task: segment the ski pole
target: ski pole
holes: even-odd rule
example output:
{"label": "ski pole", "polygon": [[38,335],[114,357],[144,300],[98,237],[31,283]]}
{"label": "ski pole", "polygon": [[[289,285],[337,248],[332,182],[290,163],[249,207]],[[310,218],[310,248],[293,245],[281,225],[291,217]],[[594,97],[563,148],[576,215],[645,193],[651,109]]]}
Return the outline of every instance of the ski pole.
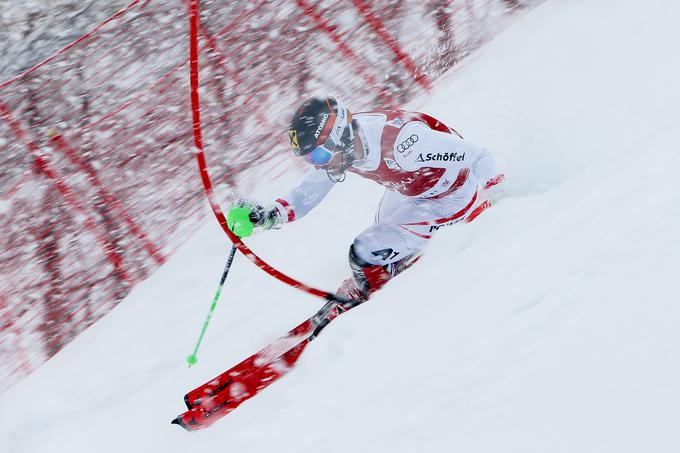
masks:
{"label": "ski pole", "polygon": [[205,321],[202,328],[198,341],[192,354],[187,357],[187,362],[189,367],[197,363],[197,357],[196,355],[215,309],[221,293],[224,284],[234,258],[237,248],[234,244],[232,247],[226,264],[217,290]]}

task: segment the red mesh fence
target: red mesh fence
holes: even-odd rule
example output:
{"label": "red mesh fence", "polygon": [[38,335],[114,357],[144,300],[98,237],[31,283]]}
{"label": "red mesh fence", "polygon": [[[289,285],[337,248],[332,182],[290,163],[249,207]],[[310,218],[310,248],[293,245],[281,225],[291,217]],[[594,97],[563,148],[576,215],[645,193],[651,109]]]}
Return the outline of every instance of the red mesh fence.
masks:
{"label": "red mesh fence", "polygon": [[[35,67],[0,85],[0,238],[0,391],[34,369],[122,300],[135,284],[150,275],[197,227],[208,211],[195,167],[188,82],[188,22],[186,4],[178,0],[137,0],[83,37]],[[257,0],[253,2],[202,1],[200,30],[201,98],[204,140],[219,199],[225,200],[235,190],[247,191],[257,174],[296,168],[296,162],[288,156],[285,126],[292,109],[310,93],[332,93],[342,97],[355,109],[393,107],[428,89],[439,76],[492,34],[501,18],[534,2],[511,0],[410,1],[404,0],[351,1]]]}

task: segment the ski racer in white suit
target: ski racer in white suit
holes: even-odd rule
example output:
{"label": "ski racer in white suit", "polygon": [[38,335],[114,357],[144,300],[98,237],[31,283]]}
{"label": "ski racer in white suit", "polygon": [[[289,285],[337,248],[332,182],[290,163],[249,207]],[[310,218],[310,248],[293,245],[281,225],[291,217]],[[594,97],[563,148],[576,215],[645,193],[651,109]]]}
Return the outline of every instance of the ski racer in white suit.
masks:
{"label": "ski racer in white suit", "polygon": [[319,204],[335,184],[344,180],[346,172],[356,173],[387,187],[376,213],[375,223],[358,235],[350,247],[349,260],[353,275],[343,283],[338,292],[341,296],[366,299],[391,278],[415,262],[432,235],[442,227],[474,219],[498,197],[505,177],[497,168],[493,157],[483,148],[467,142],[454,130],[426,114],[402,111],[384,111],[352,114],[340,100],[332,97],[314,98],[305,101],[294,115],[289,131],[290,142],[294,152],[313,166],[298,186],[285,196],[277,199],[270,208],[239,202],[234,207],[249,207],[249,229],[244,230],[239,222],[229,221],[229,227],[237,234],[252,231],[252,226],[270,229],[301,218]]}

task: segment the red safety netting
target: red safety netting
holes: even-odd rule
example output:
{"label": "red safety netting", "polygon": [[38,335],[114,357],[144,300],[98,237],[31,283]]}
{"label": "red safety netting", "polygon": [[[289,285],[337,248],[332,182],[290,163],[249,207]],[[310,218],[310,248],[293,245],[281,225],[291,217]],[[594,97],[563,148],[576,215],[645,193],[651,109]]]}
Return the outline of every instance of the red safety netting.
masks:
{"label": "red safety netting", "polygon": [[[195,167],[188,69],[189,47],[186,3],[178,0],[138,0],[57,54],[0,86],[0,280],[0,391],[36,367],[121,301],[132,287],[156,269],[197,227],[208,211]],[[200,85],[203,137],[217,202],[224,202],[240,190],[246,192],[258,175],[297,169],[297,163],[285,153],[287,144],[286,123],[292,109],[309,93],[332,93],[342,97],[355,109],[394,107],[429,88],[440,75],[491,35],[498,20],[528,2],[502,0],[420,1],[394,0],[365,1],[259,0],[252,2],[202,1],[199,27]]]}

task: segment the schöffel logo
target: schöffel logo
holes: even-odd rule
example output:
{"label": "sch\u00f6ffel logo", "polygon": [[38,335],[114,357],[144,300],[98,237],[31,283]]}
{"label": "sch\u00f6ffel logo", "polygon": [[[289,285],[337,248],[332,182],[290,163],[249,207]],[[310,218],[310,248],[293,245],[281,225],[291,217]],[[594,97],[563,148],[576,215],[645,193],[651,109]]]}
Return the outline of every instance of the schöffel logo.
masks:
{"label": "sch\u00f6ffel logo", "polygon": [[325,113],[324,113],[322,117],[321,123],[319,125],[314,135],[316,139],[318,139],[328,119],[329,115]]}
{"label": "sch\u00f6ffel logo", "polygon": [[416,162],[439,161],[464,161],[465,153],[459,155],[455,152],[451,153],[446,153],[442,154],[438,153],[436,154],[432,153],[422,154],[422,153],[416,158]]}
{"label": "sch\u00f6ffel logo", "polygon": [[404,141],[397,145],[397,150],[399,153],[403,153],[417,142],[418,142],[419,139],[417,135],[413,134]]}

